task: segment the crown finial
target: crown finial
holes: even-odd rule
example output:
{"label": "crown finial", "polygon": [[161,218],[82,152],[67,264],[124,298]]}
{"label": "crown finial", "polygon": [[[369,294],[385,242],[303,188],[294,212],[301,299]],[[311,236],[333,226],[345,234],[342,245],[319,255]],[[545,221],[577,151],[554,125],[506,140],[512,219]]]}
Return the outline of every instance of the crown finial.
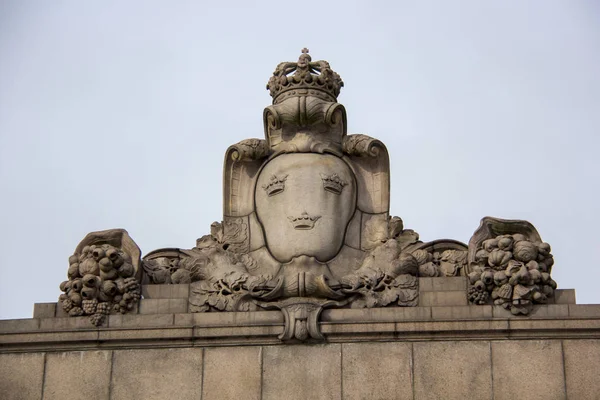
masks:
{"label": "crown finial", "polygon": [[327,101],[331,101],[336,102],[341,89],[343,82],[339,74],[332,70],[328,62],[323,60],[313,62],[308,50],[305,46],[302,50],[297,62],[283,62],[278,65],[267,85],[267,88],[273,98],[273,103],[279,103],[290,97],[303,96],[312,96],[321,98]]}

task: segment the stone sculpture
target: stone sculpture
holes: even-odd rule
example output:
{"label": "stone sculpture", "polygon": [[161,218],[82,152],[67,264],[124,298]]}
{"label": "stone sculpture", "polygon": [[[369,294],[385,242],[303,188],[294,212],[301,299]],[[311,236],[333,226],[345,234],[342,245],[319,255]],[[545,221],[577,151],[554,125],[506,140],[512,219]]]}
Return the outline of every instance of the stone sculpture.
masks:
{"label": "stone sculpture", "polygon": [[468,275],[470,283],[469,294],[469,300],[476,304],[485,304],[489,302],[490,296],[494,304],[508,309],[514,314],[528,314],[534,303],[544,304],[553,295],[557,285],[550,275],[554,261],[549,244],[542,241],[536,229],[529,223],[525,221],[510,221],[486,217],[481,222],[480,226],[470,241],[469,250],[470,271]]}
{"label": "stone sculpture", "polygon": [[69,257],[68,280],[61,283],[60,288],[64,293],[60,295],[59,301],[64,311],[71,316],[89,315],[91,322],[95,325],[101,325],[109,313],[114,312],[125,313],[133,309],[140,298],[141,293],[139,283],[142,273],[139,247],[133,241],[125,230],[118,229],[89,233],[77,247],[73,255]]}
{"label": "stone sculpture", "polygon": [[303,49],[298,61],[279,63],[267,85],[274,102],[263,113],[265,139],[246,139],[232,146],[225,153],[223,222],[212,223],[209,235],[200,238],[193,249],[160,249],[147,254],[141,261],[138,248],[123,229],[93,233],[82,241],[69,261],[68,281],[61,283],[61,302],[69,315],[91,314],[94,324],[101,324],[106,313],[131,311],[139,297],[139,284],[190,284],[189,307],[191,312],[250,311],[262,309],[281,309],[287,324],[281,340],[323,339],[316,322],[325,307],[365,307],[416,306],[418,301],[418,276],[468,276],[472,285],[466,295],[475,304],[493,303],[526,315],[532,302],[544,302],[556,286],[549,275],[552,262],[549,246],[543,242],[531,224],[523,221],[508,221],[486,218],[468,245],[454,240],[420,241],[417,233],[404,227],[401,218],[389,216],[390,191],[389,157],[386,147],[378,140],[362,134],[347,135],[346,110],[336,101],[344,82],[326,61],[312,61],[307,49]]}

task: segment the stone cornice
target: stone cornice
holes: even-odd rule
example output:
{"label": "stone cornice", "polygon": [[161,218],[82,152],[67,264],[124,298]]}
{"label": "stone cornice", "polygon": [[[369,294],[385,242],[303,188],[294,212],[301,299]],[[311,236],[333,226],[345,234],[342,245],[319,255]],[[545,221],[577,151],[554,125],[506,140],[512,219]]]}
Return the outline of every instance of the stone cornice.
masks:
{"label": "stone cornice", "polygon": [[[168,347],[270,345],[283,344],[277,337],[284,331],[283,315],[277,311],[265,312],[243,313],[170,314],[111,316],[105,325],[97,328],[90,326],[88,318],[43,318],[0,321],[0,353],[48,351],[63,351]],[[587,338],[600,339],[600,305],[548,305],[543,317],[511,318],[483,317],[488,311],[493,314],[493,310],[475,306],[453,307],[431,307],[342,310],[331,309],[323,312],[320,324],[321,330],[329,343],[372,341],[412,341],[570,339]],[[444,313],[461,313],[465,316],[457,318],[444,317]],[[558,317],[550,315],[566,311],[574,316]]]}

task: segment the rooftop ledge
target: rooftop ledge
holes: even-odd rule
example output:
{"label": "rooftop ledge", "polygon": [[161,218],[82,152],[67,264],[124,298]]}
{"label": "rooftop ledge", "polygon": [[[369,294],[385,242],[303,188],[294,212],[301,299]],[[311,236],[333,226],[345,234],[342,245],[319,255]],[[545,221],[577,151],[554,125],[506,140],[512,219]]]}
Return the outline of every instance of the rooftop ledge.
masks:
{"label": "rooftop ledge", "polygon": [[[284,344],[278,337],[284,330],[284,315],[278,311],[189,313],[187,299],[190,285],[147,285],[142,287],[143,298],[133,313],[110,315],[102,326],[96,327],[90,323],[89,317],[69,317],[54,303],[37,303],[34,308],[34,319],[0,320],[0,352],[60,351],[94,349]],[[557,290],[551,304],[535,305],[529,316],[515,316],[500,306],[468,304],[466,294],[467,280],[463,277],[449,278],[420,278],[419,306],[415,307],[396,307],[353,309],[324,309],[319,317],[319,327],[327,342],[458,340],[475,340],[600,338],[600,305],[575,305],[575,291],[571,289]]]}

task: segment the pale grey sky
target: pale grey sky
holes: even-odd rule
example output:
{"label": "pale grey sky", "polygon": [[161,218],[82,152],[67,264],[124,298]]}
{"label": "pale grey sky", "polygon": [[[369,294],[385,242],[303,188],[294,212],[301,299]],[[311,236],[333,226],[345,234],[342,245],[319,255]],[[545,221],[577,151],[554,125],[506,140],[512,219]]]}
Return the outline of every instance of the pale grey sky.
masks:
{"label": "pale grey sky", "polygon": [[402,216],[406,227],[417,230],[424,241],[448,237],[467,242],[484,215],[530,220],[553,249],[556,261],[552,275],[561,288],[576,288],[579,303],[600,303],[599,214],[600,189],[600,4],[595,1],[349,1],[329,2],[85,1],[5,1],[0,1],[0,225],[0,318],[30,318],[35,302],[55,302],[68,267],[67,258],[87,232],[120,227],[127,229],[144,253],[163,247],[192,247],[198,237],[209,232],[210,222],[221,219],[223,154],[229,145],[246,138],[262,136],[262,109],[271,103],[265,84],[279,61],[295,61],[302,47],[309,47],[313,59],[327,59],[346,83],[338,100],[347,107],[350,133],[364,133],[383,140],[391,154],[392,214]]}

